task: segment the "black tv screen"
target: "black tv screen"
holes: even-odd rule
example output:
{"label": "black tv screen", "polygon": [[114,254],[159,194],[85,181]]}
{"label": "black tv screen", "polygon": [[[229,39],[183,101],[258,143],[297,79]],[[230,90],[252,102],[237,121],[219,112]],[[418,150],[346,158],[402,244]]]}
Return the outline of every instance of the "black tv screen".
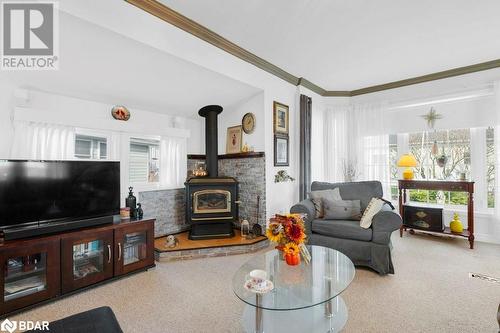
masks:
{"label": "black tv screen", "polygon": [[119,214],[120,202],[120,169],[119,162],[64,161],[34,161],[0,160],[0,229],[16,225],[56,221],[68,221]]}

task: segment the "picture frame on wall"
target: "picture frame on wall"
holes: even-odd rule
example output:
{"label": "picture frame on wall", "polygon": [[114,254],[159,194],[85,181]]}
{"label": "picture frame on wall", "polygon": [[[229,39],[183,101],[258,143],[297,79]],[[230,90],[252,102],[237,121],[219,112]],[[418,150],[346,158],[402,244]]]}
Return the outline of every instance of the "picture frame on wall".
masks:
{"label": "picture frame on wall", "polygon": [[275,135],[274,138],[274,166],[289,166],[289,139],[288,135]]}
{"label": "picture frame on wall", "polygon": [[240,153],[242,148],[242,127],[243,126],[239,125],[238,126],[228,127],[227,129],[226,150],[226,154],[231,154]]}
{"label": "picture frame on wall", "polygon": [[289,108],[288,106],[275,101],[274,100],[273,106],[274,128],[274,133],[275,135],[280,134],[284,134],[288,135],[289,131]]}

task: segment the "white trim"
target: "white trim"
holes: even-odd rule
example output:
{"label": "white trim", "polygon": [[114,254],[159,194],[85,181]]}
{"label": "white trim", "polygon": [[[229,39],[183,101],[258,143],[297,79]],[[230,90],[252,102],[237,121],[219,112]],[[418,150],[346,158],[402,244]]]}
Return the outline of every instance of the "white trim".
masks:
{"label": "white trim", "polygon": [[392,111],[409,108],[447,103],[460,101],[477,99],[479,98],[493,96],[494,93],[492,87],[487,87],[489,88],[473,91],[469,91],[464,93],[448,95],[440,96],[418,100],[408,101],[392,105],[386,110]]}
{"label": "white trim", "polygon": [[55,124],[95,130],[114,131],[124,133],[140,133],[141,136],[151,133],[161,136],[188,138],[190,137],[190,130],[184,129],[166,127],[161,124],[145,124],[129,121],[127,122],[110,119],[94,119],[83,117],[76,118],[71,112],[64,113],[21,107],[15,107],[14,112],[14,121],[30,121]]}

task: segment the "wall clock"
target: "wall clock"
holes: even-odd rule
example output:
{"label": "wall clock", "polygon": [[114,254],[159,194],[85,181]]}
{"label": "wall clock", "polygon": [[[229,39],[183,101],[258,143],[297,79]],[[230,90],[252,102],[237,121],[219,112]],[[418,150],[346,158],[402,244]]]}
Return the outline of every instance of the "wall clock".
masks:
{"label": "wall clock", "polygon": [[250,134],[254,132],[256,122],[255,115],[252,113],[246,113],[243,117],[242,122],[242,126],[243,130],[246,134]]}

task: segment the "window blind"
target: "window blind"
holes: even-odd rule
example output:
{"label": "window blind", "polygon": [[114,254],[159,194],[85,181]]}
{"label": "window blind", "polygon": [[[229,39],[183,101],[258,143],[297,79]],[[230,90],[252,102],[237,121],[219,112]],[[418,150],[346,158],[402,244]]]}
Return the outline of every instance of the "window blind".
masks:
{"label": "window blind", "polygon": [[149,146],[144,144],[130,143],[129,166],[129,179],[131,183],[144,183],[148,182],[149,158]]}

